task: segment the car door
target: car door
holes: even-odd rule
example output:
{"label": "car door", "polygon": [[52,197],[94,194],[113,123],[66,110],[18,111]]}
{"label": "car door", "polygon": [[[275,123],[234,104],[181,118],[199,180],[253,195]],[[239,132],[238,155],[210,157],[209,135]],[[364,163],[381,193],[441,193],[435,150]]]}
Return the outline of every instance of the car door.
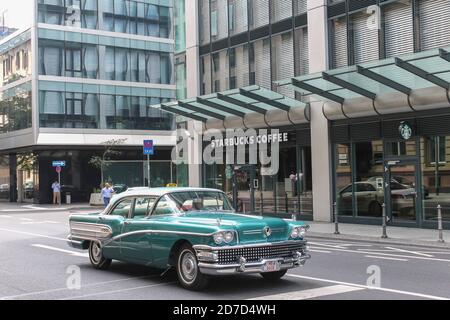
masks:
{"label": "car door", "polygon": [[125,222],[129,215],[133,202],[133,198],[124,198],[116,203],[107,214],[99,216],[99,223],[107,225],[111,228],[113,232],[112,237],[112,241],[107,242],[107,243],[103,248],[103,252],[104,256],[109,258],[116,259],[120,259],[121,257],[120,235],[122,234],[122,230]]}
{"label": "car door", "polygon": [[145,196],[141,197],[136,197],[129,216],[124,223],[122,231],[121,244],[121,249],[122,257],[127,261],[142,264],[151,264],[153,259],[152,252],[152,236],[151,232],[152,228],[152,223],[148,218],[149,214],[153,207],[157,197]]}

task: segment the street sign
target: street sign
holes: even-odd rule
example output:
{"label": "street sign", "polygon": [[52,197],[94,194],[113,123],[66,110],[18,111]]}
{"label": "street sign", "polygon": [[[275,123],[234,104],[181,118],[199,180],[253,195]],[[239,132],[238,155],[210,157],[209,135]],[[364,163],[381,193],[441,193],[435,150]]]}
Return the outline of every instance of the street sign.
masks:
{"label": "street sign", "polygon": [[53,161],[52,164],[53,167],[65,167],[66,165],[66,161]]}
{"label": "street sign", "polygon": [[62,171],[62,167],[58,166],[57,168],[56,166],[56,171],[57,173],[61,173]]}
{"label": "street sign", "polygon": [[144,142],[144,146],[143,151],[144,155],[154,155],[154,145],[153,140],[145,140]]}

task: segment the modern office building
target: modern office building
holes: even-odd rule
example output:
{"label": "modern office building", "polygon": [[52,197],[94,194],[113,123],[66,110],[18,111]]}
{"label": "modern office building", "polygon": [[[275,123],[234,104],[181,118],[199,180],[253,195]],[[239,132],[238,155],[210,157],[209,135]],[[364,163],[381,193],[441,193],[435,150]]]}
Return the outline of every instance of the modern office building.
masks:
{"label": "modern office building", "polygon": [[[182,37],[176,65],[178,90],[186,94],[186,99],[163,104],[162,109],[191,119],[185,126],[192,132],[210,129],[278,129],[288,137],[280,145],[280,171],[270,176],[262,165],[241,166],[236,164],[189,165],[189,180],[191,184],[220,188],[233,193],[241,211],[274,214],[299,214],[301,218],[319,221],[332,221],[334,206],[342,222],[380,224],[384,203],[390,224],[415,227],[437,227],[437,206],[441,204],[445,227],[450,227],[450,40],[450,2],[443,0],[223,0],[191,0],[179,5],[185,15],[177,14],[178,36]],[[199,142],[188,150],[198,158],[210,144]]]}
{"label": "modern office building", "polygon": [[[174,116],[151,106],[176,98],[173,67],[174,49],[172,0],[29,0],[30,6],[24,6],[24,10],[32,10],[33,19],[27,29],[20,30],[0,41],[0,198],[48,203],[51,198],[51,183],[58,177],[52,161],[65,161],[61,176],[63,189],[72,193],[72,201],[87,201],[94,188],[99,188],[102,178],[113,183],[140,186],[147,184],[148,176],[142,150],[144,139],[154,139],[155,155],[151,157],[151,186],[161,186],[178,181],[177,169],[170,160],[171,149],[175,143],[173,132],[175,125]],[[102,171],[90,161],[96,156],[104,160]]]}

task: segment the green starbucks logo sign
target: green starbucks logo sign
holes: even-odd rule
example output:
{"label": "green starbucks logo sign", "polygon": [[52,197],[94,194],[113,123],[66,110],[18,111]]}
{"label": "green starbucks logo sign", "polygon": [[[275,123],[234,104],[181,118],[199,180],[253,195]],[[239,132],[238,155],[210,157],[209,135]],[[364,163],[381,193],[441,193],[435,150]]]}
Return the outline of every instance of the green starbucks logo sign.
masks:
{"label": "green starbucks logo sign", "polygon": [[399,132],[401,136],[404,140],[408,140],[412,137],[413,133],[413,131],[411,125],[407,122],[401,122],[399,128]]}

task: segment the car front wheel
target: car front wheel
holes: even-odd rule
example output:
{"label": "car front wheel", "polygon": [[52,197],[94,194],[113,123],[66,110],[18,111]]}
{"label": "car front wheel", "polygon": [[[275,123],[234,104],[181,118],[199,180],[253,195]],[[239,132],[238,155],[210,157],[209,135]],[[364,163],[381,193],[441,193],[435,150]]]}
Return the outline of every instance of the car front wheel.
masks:
{"label": "car front wheel", "polygon": [[111,264],[112,260],[104,258],[102,253],[101,246],[98,242],[93,241],[90,243],[89,250],[89,256],[91,264],[97,269],[101,270],[105,270],[108,269]]}
{"label": "car front wheel", "polygon": [[186,244],[181,247],[178,253],[177,258],[177,265],[176,269],[179,282],[185,289],[197,291],[204,288],[208,285],[209,281],[209,277],[201,273],[198,266],[198,261],[195,252],[191,246]]}
{"label": "car front wheel", "polygon": [[283,277],[284,277],[287,272],[287,270],[282,270],[275,272],[261,273],[261,276],[266,280],[271,281],[275,281],[279,280]]}

